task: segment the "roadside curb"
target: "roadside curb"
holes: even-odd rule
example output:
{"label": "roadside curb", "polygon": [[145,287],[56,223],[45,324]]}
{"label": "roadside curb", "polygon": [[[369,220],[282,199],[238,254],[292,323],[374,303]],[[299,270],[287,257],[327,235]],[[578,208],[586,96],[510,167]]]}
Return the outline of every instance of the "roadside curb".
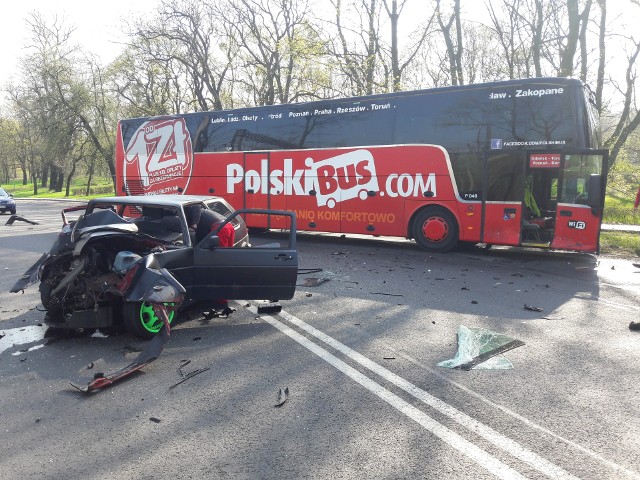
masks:
{"label": "roadside curb", "polygon": [[60,198],[49,198],[27,197],[14,198],[15,201],[45,201],[68,202],[72,202],[77,203],[88,202],[88,200],[82,199]]}
{"label": "roadside curb", "polygon": [[[632,225],[610,224],[601,224],[601,231],[613,232],[628,233],[640,233],[640,225]],[[17,201],[21,201],[25,200],[32,201],[50,201],[74,203],[85,203],[89,201],[88,199],[55,198],[22,197],[20,198],[13,198]]]}
{"label": "roadside curb", "polygon": [[607,224],[602,224],[601,231],[617,232],[626,233],[640,233],[640,225],[629,225]]}

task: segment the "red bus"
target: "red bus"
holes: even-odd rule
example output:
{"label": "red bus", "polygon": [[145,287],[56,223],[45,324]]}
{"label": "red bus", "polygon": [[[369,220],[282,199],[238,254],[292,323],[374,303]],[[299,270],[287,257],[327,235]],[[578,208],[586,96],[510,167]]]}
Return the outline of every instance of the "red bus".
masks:
{"label": "red bus", "polygon": [[[143,195],[165,193],[219,195],[238,208],[264,208],[296,211],[300,230],[413,238],[424,250],[447,251],[460,241],[465,242],[598,252],[608,161],[607,151],[598,150],[599,136],[585,88],[577,79],[536,78],[519,80],[300,103],[125,120],[119,122],[116,147],[117,190],[119,195]],[[247,217],[249,228],[281,229],[277,218]]]}

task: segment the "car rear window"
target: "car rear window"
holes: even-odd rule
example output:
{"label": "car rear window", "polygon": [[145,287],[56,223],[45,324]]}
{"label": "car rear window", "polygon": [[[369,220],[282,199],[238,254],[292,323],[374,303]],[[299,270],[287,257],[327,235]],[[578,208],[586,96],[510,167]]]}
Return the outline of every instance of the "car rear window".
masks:
{"label": "car rear window", "polygon": [[[218,201],[210,201],[206,203],[210,209],[226,217],[233,212],[223,203]],[[230,223],[234,225],[239,225],[239,217],[235,217]]]}

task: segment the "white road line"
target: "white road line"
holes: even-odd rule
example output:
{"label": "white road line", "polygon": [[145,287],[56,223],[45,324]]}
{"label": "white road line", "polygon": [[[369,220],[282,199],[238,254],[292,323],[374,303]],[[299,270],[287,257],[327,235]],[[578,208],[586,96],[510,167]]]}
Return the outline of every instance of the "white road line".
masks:
{"label": "white road line", "polygon": [[[529,465],[538,471],[554,479],[577,479],[574,476],[535,453],[526,449],[516,442],[501,434],[489,426],[485,425],[430,394],[390,371],[374,362],[287,312],[283,311],[279,314],[289,322],[330,346],[391,383],[397,386],[429,406],[452,419],[462,426],[479,435],[486,440]],[[273,319],[268,323],[274,324],[277,320]]]}
{"label": "white road line", "polygon": [[[507,480],[527,479],[523,475],[480,448],[438,422],[358,371],[283,323],[273,317],[266,315],[260,315],[261,318],[306,348],[337,369],[342,372],[408,417],[419,424],[453,448],[467,456],[499,478]],[[256,314],[258,309],[252,305],[249,310]]]}
{"label": "white road line", "polygon": [[[640,310],[640,306],[636,305],[625,304],[611,301],[600,298],[596,300],[601,303],[628,311],[636,311]],[[638,287],[632,287],[634,288],[619,286],[604,284],[600,284],[607,286],[621,289],[634,292],[638,291]]]}
{"label": "white road line", "polygon": [[587,448],[557,434],[510,409],[494,402],[483,395],[449,378],[419,361],[404,353],[400,352],[396,352],[397,355],[402,357],[414,364],[428,371],[432,374],[453,385],[470,395],[516,419],[531,428],[539,431],[556,439],[602,463],[612,469],[614,472],[623,474],[632,479],[640,480],[640,475],[635,472],[613,462],[599,454]]}

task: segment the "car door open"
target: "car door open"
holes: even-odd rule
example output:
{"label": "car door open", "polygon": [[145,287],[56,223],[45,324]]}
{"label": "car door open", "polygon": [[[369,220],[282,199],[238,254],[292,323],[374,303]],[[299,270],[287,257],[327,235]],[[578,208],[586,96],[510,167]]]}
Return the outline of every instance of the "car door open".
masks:
{"label": "car door open", "polygon": [[[297,278],[298,260],[296,246],[296,218],[294,213],[276,210],[243,209],[233,213],[206,238],[194,246],[194,284],[192,290],[194,297],[200,299],[229,299],[282,300],[292,298],[295,292]],[[226,224],[240,214],[283,216],[290,228],[282,230],[282,234],[271,233],[267,242],[252,241],[253,246],[242,248],[224,248],[216,245],[215,234]]]}

